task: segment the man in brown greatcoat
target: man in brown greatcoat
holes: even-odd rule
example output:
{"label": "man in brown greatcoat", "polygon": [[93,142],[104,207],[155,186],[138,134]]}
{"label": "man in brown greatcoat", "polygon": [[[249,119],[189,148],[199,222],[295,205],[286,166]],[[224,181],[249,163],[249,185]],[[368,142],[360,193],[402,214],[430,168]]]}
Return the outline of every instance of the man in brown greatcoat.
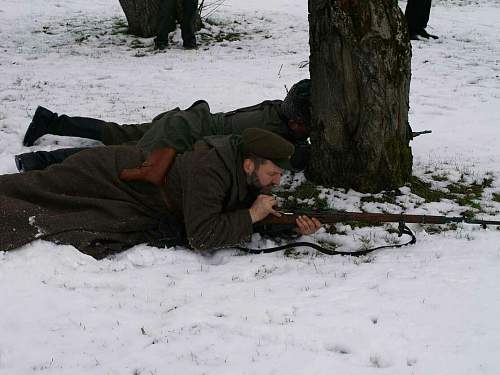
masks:
{"label": "man in brown greatcoat", "polygon": [[[236,245],[248,240],[253,231],[251,225],[274,213],[275,198],[264,194],[277,185],[293,151],[293,145],[276,134],[260,129],[249,128],[240,136],[207,137],[197,144],[194,150],[178,155],[170,170],[166,184],[159,186],[143,181],[125,182],[119,178],[121,170],[133,168],[143,163],[146,157],[143,150],[128,146],[102,147],[83,151],[46,170],[0,176],[0,251],[12,250],[37,239],[72,245],[79,250],[96,258],[102,258],[141,243],[167,239],[170,245],[183,244],[196,249],[205,250]],[[303,217],[297,221],[297,230],[303,234],[314,233],[321,224],[315,219]]]}

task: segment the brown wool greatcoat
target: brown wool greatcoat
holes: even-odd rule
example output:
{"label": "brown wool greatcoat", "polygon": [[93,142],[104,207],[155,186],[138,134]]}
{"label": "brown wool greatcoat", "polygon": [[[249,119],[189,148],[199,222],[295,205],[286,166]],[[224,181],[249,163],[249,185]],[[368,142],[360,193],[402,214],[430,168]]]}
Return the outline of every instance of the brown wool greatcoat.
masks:
{"label": "brown wool greatcoat", "polygon": [[[250,203],[239,148],[239,136],[213,138],[202,149],[183,154],[175,162],[169,175],[168,185],[162,189],[145,182],[124,182],[117,177],[121,169],[135,167],[145,160],[144,152],[138,148],[126,146],[100,147],[83,151],[70,157],[60,164],[52,166],[46,170],[0,176],[0,251],[12,250],[37,239],[72,245],[81,251],[96,258],[101,258],[113,253],[127,249],[137,244],[175,237],[185,229],[189,243],[194,249],[207,249],[233,245],[248,239],[252,232],[251,219],[247,208]],[[172,206],[168,209],[164,199],[166,193]],[[184,225],[174,225],[174,217]]]}

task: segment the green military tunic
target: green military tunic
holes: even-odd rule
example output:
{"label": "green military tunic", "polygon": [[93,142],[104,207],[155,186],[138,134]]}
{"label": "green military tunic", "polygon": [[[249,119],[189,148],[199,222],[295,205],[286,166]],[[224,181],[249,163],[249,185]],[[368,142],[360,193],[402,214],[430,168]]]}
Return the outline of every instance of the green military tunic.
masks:
{"label": "green military tunic", "polygon": [[152,151],[159,148],[170,147],[174,148],[180,153],[190,149],[195,142],[206,136],[235,134],[241,135],[244,129],[253,127],[266,129],[282,136],[287,139],[292,140],[291,134],[288,128],[288,121],[283,115],[280,107],[282,100],[265,101],[257,105],[240,109],[226,113],[211,113],[208,103],[200,100],[196,102],[186,110],[174,109],[163,113],[155,117],[151,123],[128,125],[119,125],[115,123],[105,123],[103,130],[103,143],[107,145],[130,144],[135,144],[148,154]]}

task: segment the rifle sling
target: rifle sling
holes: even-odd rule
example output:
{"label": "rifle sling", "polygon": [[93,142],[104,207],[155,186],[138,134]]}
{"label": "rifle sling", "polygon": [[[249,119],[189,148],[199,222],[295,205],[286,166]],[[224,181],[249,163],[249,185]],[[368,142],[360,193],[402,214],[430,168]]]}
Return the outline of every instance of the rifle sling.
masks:
{"label": "rifle sling", "polygon": [[254,249],[238,246],[236,248],[244,252],[252,254],[259,254],[263,253],[265,254],[279,251],[295,247],[309,247],[327,255],[333,255],[352,256],[357,257],[366,255],[377,250],[389,248],[398,248],[416,243],[416,238],[414,234],[404,222],[399,222],[399,238],[404,234],[408,235],[412,238],[408,242],[403,244],[387,245],[380,246],[369,249],[347,252],[337,251],[325,248],[317,244],[308,242],[296,242],[265,249]]}

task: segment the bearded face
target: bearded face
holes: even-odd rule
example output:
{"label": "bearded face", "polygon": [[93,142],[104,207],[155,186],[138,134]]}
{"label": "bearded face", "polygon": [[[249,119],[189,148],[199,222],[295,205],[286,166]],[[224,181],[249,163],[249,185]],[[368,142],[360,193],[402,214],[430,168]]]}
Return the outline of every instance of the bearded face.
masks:
{"label": "bearded face", "polygon": [[279,186],[281,177],[283,173],[283,169],[279,167],[270,161],[266,160],[257,167],[255,162],[249,159],[245,159],[251,163],[246,164],[250,167],[244,169],[247,176],[247,182],[250,187],[257,190],[262,194],[269,194],[275,186]]}

